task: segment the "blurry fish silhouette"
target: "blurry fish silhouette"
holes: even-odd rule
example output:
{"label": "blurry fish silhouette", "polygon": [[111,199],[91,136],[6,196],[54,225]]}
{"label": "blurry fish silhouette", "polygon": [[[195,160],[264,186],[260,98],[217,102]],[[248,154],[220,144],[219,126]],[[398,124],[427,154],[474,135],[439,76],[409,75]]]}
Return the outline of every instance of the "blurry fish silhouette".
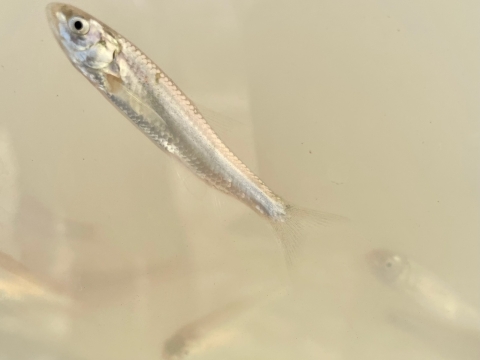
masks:
{"label": "blurry fish silhouette", "polygon": [[34,302],[57,307],[63,307],[72,311],[72,314],[80,315],[83,311],[109,305],[112,300],[119,301],[126,296],[131,296],[135,291],[135,285],[139,278],[146,278],[153,283],[170,280],[174,278],[180,278],[189,274],[188,270],[185,270],[186,264],[186,259],[176,258],[164,261],[157,264],[146,264],[144,274],[138,272],[136,268],[130,263],[124,262],[122,269],[113,269],[109,271],[90,271],[83,269],[73,269],[74,278],[67,284],[63,284],[44,275],[36,273],[9,255],[0,251],[0,306],[6,304]]}
{"label": "blurry fish silhouette", "polygon": [[30,301],[42,301],[56,305],[69,306],[73,299],[69,297],[66,289],[52,281],[34,273],[21,263],[9,255],[0,251],[0,302],[11,301],[19,302]]}
{"label": "blurry fish silhouette", "polygon": [[[0,252],[0,338],[4,339],[7,336],[22,339],[26,344],[47,342],[55,339],[55,346],[69,332],[71,315],[76,313],[77,309],[75,301],[65,288],[46,277],[35,273],[6,253]],[[14,344],[9,343],[0,347],[0,356]],[[5,357],[9,359],[18,357]]]}
{"label": "blurry fish silhouette", "polygon": [[[20,302],[33,301],[45,304],[69,306],[76,311],[80,308],[84,310],[106,304],[114,298],[120,298],[133,289],[133,285],[140,275],[132,264],[131,254],[125,254],[107,241],[102,241],[94,224],[76,221],[58,215],[33,196],[22,195],[16,216],[14,239],[21,256],[21,262],[5,252],[0,238],[0,301]],[[151,278],[181,271],[182,266],[175,266],[167,261],[158,263],[148,262],[146,270]],[[118,267],[95,269],[93,265],[104,261],[105,256],[116,260]],[[66,252],[58,251],[67,248]]]}
{"label": "blurry fish silhouette", "polygon": [[471,329],[480,330],[480,314],[478,310],[467,304],[451,289],[441,280],[436,275],[404,256],[385,249],[377,249],[370,252],[366,255],[367,262],[374,274],[379,280],[388,285],[412,299],[416,303],[428,314],[439,320],[446,322],[454,326]]}
{"label": "blurry fish silhouette", "polygon": [[[139,280],[147,279],[148,284],[184,275],[184,268],[181,263],[181,258],[156,264],[146,265],[144,271],[140,272],[131,264],[125,263],[123,268],[100,272],[88,272],[83,275],[81,268],[70,281],[64,285],[41,274],[37,274],[12,257],[0,251],[0,359],[9,347],[1,345],[6,335],[21,339],[26,343],[50,344],[51,349],[55,349],[62,344],[62,339],[71,333],[73,323],[86,315],[112,306],[125,301],[130,301],[134,298],[133,304],[137,304],[140,296],[149,296],[148,289],[146,294],[139,293],[137,284]],[[7,355],[7,359],[14,358]]]}
{"label": "blurry fish silhouette", "polygon": [[182,327],[171,337],[165,341],[163,348],[163,355],[164,359],[181,359],[185,357],[208,349],[209,348],[223,345],[229,342],[235,335],[234,330],[227,327],[228,323],[239,315],[248,308],[248,304],[239,301],[231,303],[224,307],[216,310]]}
{"label": "blurry fish silhouette", "polygon": [[[235,337],[239,336],[239,331],[234,327],[232,323],[250,310],[258,305],[261,301],[266,299],[265,295],[257,297],[244,299],[231,302],[221,308],[217,309],[198,319],[182,327],[163,343],[163,358],[167,360],[179,360],[191,355],[203,352],[209,349],[229,344]],[[285,295],[285,290],[270,294],[268,301],[279,295]]]}

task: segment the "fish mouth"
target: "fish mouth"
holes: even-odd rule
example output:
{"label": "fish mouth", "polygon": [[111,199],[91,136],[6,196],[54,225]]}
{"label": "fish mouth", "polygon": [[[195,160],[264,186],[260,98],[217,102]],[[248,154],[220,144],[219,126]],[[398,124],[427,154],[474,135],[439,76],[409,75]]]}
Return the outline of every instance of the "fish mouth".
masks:
{"label": "fish mouth", "polygon": [[57,18],[57,14],[60,12],[61,8],[65,6],[66,5],[62,3],[52,2],[47,5],[45,10],[46,10],[47,17],[50,23],[51,22],[58,22]]}
{"label": "fish mouth", "polygon": [[59,37],[59,19],[58,15],[63,12],[61,10],[65,5],[66,4],[58,3],[49,3],[46,7],[46,13],[49,25],[51,29],[57,38]]}

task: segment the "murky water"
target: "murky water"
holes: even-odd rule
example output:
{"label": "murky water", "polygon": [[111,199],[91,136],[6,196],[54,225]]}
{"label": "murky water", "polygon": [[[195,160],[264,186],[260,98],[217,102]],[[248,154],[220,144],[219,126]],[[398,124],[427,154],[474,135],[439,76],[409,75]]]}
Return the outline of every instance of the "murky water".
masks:
{"label": "murky water", "polygon": [[[477,359],[480,355],[480,330],[457,321],[455,309],[466,305],[480,311],[480,148],[480,58],[479,2],[397,1],[198,1],[104,0],[73,3],[112,26],[150,56],[201,107],[226,144],[276,192],[296,205],[342,215],[350,220],[307,230],[295,266],[288,272],[271,228],[246,207],[206,186],[162,153],[100,96],[67,61],[50,32],[44,12],[46,2],[21,0],[2,4],[0,14],[0,305],[0,359]],[[365,254],[380,247],[403,255],[429,272],[408,279],[428,279],[410,289],[383,283],[368,267]],[[447,304],[430,283],[439,284],[458,300]],[[430,312],[422,296],[441,305]]]}

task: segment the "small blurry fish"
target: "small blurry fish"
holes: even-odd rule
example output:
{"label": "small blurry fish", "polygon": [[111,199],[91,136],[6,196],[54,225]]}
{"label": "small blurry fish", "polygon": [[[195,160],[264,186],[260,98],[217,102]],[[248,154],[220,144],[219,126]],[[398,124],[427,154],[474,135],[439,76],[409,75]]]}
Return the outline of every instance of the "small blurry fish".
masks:
{"label": "small blurry fish", "polygon": [[228,324],[248,309],[252,305],[247,301],[235,301],[200,318],[180,328],[175,334],[165,341],[163,348],[163,357],[168,360],[181,359],[187,356],[202,352],[210,348],[221,346],[229,343],[236,334],[234,329],[228,327]]}
{"label": "small blurry fish", "polygon": [[231,326],[234,321],[244,314],[256,307],[263,301],[269,301],[274,299],[278,296],[283,296],[287,293],[283,289],[268,296],[262,295],[258,297],[234,301],[219,309],[217,309],[198,319],[182,327],[172,336],[166,340],[163,346],[163,358],[167,360],[179,360],[191,355],[200,353],[211,348],[222,346],[231,342],[235,337],[239,336],[238,330]]}
{"label": "small blurry fish", "polygon": [[51,304],[57,306],[69,306],[73,303],[73,299],[67,294],[66,290],[57,284],[32,273],[29,269],[9,255],[0,251],[0,302],[10,301],[12,302],[39,301]]}
{"label": "small blurry fish", "polygon": [[478,310],[467,304],[452,290],[441,280],[431,272],[404,256],[385,249],[377,249],[370,252],[366,255],[367,262],[376,277],[385,284],[394,288],[412,299],[425,310],[439,320],[445,321],[453,325],[476,330],[480,330],[480,314]]}
{"label": "small blurry fish", "polygon": [[281,241],[288,260],[294,251],[299,227],[307,220],[320,223],[332,218],[339,218],[316,211],[299,209],[289,204],[278,196],[229,150],[202,116],[199,110],[162,70],[133,44],[114,30],[89,14],[73,6],[59,3],[53,3],[47,6],[47,15],[50,26],[60,46],[71,62],[109,102],[113,105],[156,145],[165,152],[179,161],[198,177],[212,187],[234,197],[268,220],[273,227]]}

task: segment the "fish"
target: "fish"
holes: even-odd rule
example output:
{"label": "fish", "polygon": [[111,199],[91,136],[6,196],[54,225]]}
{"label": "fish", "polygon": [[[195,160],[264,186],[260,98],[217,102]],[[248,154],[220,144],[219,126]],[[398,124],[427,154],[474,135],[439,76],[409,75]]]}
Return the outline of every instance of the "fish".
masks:
{"label": "fish", "polygon": [[164,342],[162,354],[163,358],[167,360],[180,359],[206,351],[208,349],[228,344],[236,335],[235,329],[228,326],[232,321],[243,313],[247,311],[251,304],[247,301],[236,300],[221,308],[216,309],[200,318],[188,323],[180,328]]}
{"label": "fish", "polygon": [[33,273],[31,270],[8,254],[4,252],[0,251],[0,301],[20,302],[33,300],[34,301],[42,301],[51,304],[55,306],[68,307],[73,303],[73,299],[64,287],[54,282],[49,279]]}
{"label": "fish", "polygon": [[270,292],[263,292],[254,296],[250,296],[234,300],[181,327],[171,336],[164,341],[162,355],[165,360],[179,360],[196,354],[203,353],[209,349],[225,346],[230,344],[241,335],[239,330],[234,325],[235,321],[245,315],[250,315],[253,311],[289,294],[285,288],[281,288]]}
{"label": "fish", "polygon": [[224,326],[220,328],[207,331],[201,328],[197,328],[195,325],[201,326],[201,324],[189,324],[177,332],[171,337],[165,341],[162,351],[162,357],[166,360],[179,360],[196,354],[203,353],[209,349],[215,348],[223,346],[228,346],[235,338],[239,336],[238,330]]}
{"label": "fish", "polygon": [[474,307],[467,303],[453,290],[442,280],[438,278],[435,274],[404,255],[385,249],[376,249],[366,254],[366,260],[372,272],[379,281],[405,295],[421,307],[428,314],[438,321],[442,321],[456,327],[480,331],[480,312]]}
{"label": "fish", "polygon": [[322,224],[342,217],[318,211],[299,208],[287,202],[277,195],[236,156],[221,140],[207,122],[197,107],[158,66],[131,42],[107,25],[89,14],[73,6],[61,3],[50,3],[46,9],[49,25],[58,43],[70,61],[107,100],[157,146],[184,165],[193,173],[210,186],[235,198],[249,207],[258,214],[268,219],[282,245],[288,261],[295,252],[297,245],[298,231],[308,224]]}

